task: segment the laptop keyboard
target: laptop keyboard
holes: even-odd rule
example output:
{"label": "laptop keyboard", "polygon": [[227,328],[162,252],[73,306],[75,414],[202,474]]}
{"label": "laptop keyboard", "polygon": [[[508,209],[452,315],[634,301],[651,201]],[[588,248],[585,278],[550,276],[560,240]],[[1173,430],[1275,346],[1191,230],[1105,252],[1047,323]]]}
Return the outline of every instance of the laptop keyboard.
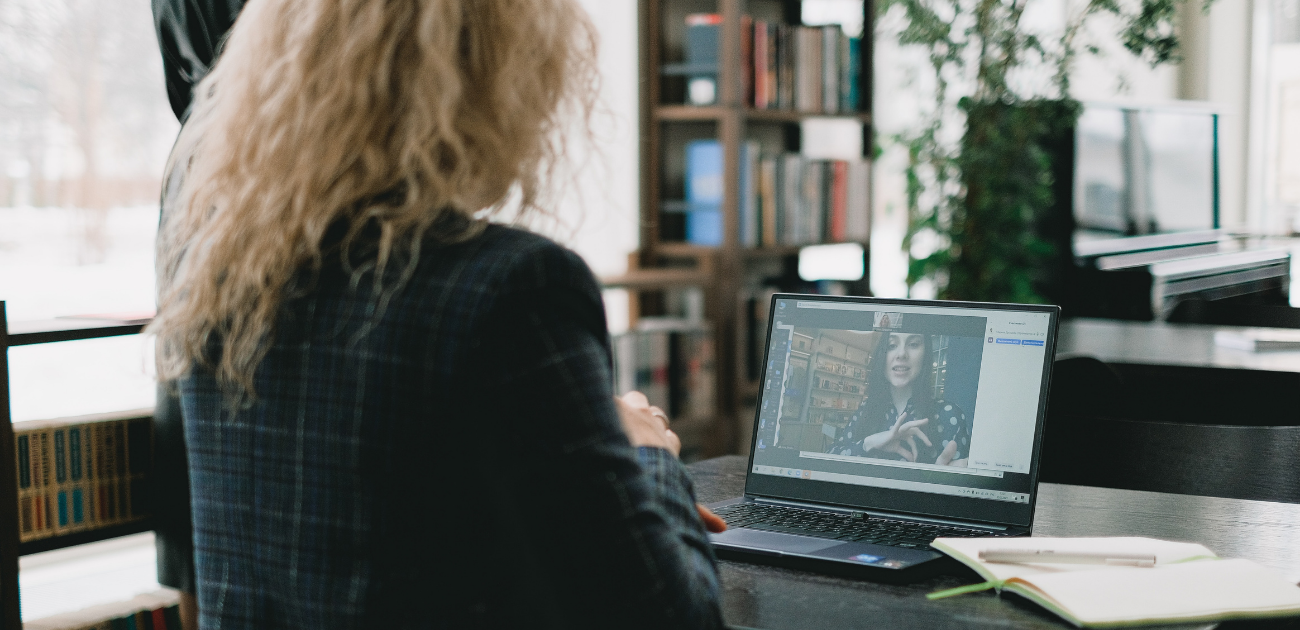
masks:
{"label": "laptop keyboard", "polygon": [[752,529],[832,539],[863,542],[912,549],[929,549],[931,541],[940,537],[989,537],[1008,536],[1008,533],[937,524],[895,520],[858,514],[854,515],[756,503],[739,503],[715,511],[731,527]]}

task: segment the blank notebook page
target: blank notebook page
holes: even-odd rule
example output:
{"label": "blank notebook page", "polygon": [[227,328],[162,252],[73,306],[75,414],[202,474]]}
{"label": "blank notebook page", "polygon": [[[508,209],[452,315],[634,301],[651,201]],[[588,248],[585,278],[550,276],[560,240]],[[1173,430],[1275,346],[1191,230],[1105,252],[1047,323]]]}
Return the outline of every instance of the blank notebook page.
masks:
{"label": "blank notebook page", "polygon": [[1190,619],[1233,612],[1260,613],[1300,609],[1300,588],[1286,580],[1279,572],[1246,559],[1196,561],[1142,570],[1091,572],[1070,572],[1034,575],[1023,579],[1086,624],[1092,624],[1124,621]]}

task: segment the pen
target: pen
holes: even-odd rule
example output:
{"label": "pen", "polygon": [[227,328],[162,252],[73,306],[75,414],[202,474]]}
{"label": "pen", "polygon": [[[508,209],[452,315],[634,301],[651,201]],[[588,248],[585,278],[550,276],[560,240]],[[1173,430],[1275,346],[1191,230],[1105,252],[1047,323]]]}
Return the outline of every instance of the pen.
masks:
{"label": "pen", "polygon": [[1156,562],[1156,554],[1148,553],[1114,552],[1100,551],[1057,551],[1046,549],[988,549],[978,551],[980,561],[999,563],[1049,563],[1072,564],[1093,564],[1117,566],[1152,567]]}

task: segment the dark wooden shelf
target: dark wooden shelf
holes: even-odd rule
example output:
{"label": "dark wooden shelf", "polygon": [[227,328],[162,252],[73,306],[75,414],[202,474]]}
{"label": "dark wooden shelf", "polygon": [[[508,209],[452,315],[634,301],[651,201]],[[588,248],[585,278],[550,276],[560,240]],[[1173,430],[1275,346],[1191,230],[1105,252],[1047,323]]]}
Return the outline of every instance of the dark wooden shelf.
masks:
{"label": "dark wooden shelf", "polygon": [[703,256],[707,256],[716,254],[721,251],[721,247],[711,246],[704,246],[681,242],[660,242],[655,245],[654,252],[659,255],[676,258],[697,258]]}
{"label": "dark wooden shelf", "polygon": [[656,119],[663,121],[717,121],[728,115],[737,112],[734,108],[722,106],[661,105],[654,108],[654,115]]}
{"label": "dark wooden shelf", "polygon": [[19,346],[139,334],[150,320],[146,319],[130,320],[84,319],[67,318],[47,320],[10,322],[7,346]]}
{"label": "dark wooden shelf", "polygon": [[601,278],[601,283],[605,288],[654,289],[685,286],[701,286],[711,284],[712,280],[708,275],[694,270],[662,269],[637,270],[618,276],[612,276]]}
{"label": "dark wooden shelf", "polygon": [[839,118],[854,119],[866,123],[870,123],[871,115],[865,112],[825,113],[802,112],[790,110],[773,110],[746,108],[743,113],[747,119],[754,121],[795,122],[799,122],[811,118]]}
{"label": "dark wooden shelf", "polygon": [[753,248],[745,248],[741,250],[742,256],[749,259],[768,258],[775,258],[798,254],[801,249],[807,245],[784,245],[780,246],[773,246]]}
{"label": "dark wooden shelf", "polygon": [[752,121],[783,122],[795,123],[812,118],[841,118],[858,120],[869,124],[872,116],[867,112],[832,113],[801,112],[792,110],[778,110],[756,109],[745,107],[734,107],[718,105],[706,106],[678,105],[659,105],[654,108],[654,118],[663,121],[718,121],[729,115],[736,115]]}
{"label": "dark wooden shelf", "polygon": [[153,518],[144,518],[138,520],[97,529],[84,531],[19,543],[18,547],[19,555],[27,555],[75,546],[83,544],[151,531],[155,528]]}
{"label": "dark wooden shelf", "polygon": [[[659,242],[653,247],[656,254],[672,258],[697,258],[702,256],[713,255],[722,251],[722,247],[697,245],[681,242]],[[742,248],[738,251],[742,257],[748,259],[774,258],[797,254],[804,247],[811,245],[818,245],[822,243],[812,243],[814,244],[747,248]]]}

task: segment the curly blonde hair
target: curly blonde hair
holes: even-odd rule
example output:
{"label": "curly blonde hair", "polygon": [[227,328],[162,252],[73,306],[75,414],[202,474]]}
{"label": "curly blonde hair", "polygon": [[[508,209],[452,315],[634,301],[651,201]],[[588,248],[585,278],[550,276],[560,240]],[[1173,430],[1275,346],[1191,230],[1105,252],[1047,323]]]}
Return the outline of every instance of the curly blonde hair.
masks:
{"label": "curly blonde hair", "polygon": [[[595,100],[595,30],[575,0],[251,0],[234,26],[217,65],[197,87],[194,109],[173,151],[172,176],[180,182],[174,205],[165,210],[158,243],[159,312],[149,330],[157,334],[160,378],[179,378],[196,364],[212,367],[223,388],[251,396],[254,372],[272,340],[275,318],[297,272],[322,266],[322,241],[329,227],[344,222],[349,228],[347,243],[368,225],[378,227],[377,253],[370,270],[379,285],[372,297],[380,307],[414,270],[422,244],[464,241],[479,233],[487,219],[509,206],[522,218],[537,210],[556,162],[563,152],[562,128],[573,113],[589,118]],[[390,262],[400,273],[384,274]]]}

